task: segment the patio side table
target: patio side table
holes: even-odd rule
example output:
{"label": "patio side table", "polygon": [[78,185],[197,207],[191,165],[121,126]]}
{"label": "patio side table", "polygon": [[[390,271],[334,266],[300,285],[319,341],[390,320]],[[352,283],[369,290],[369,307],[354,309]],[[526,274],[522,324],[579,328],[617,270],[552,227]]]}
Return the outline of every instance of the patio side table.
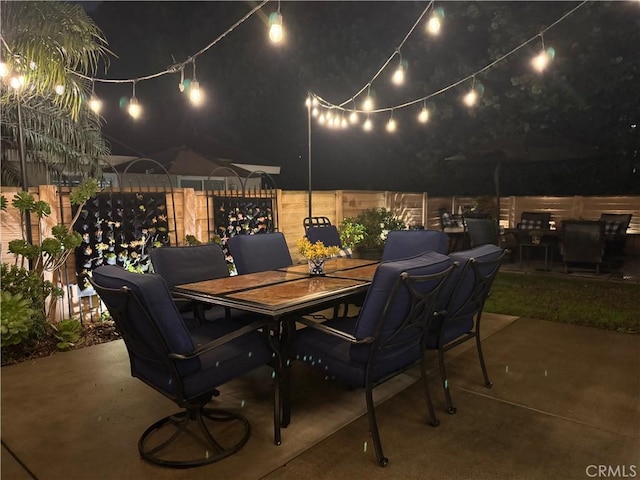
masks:
{"label": "patio side table", "polygon": [[[523,248],[531,249],[540,248],[544,248],[544,270],[549,272],[548,262],[550,257],[552,264],[553,262],[553,249],[554,245],[550,243],[543,242],[539,243],[520,243],[519,247],[520,269],[523,265]],[[529,259],[529,254],[527,258]]]}

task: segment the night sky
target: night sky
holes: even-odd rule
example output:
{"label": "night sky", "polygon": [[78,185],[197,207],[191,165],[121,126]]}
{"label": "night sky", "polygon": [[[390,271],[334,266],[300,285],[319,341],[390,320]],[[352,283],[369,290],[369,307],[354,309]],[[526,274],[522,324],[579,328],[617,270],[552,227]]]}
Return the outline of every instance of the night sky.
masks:
{"label": "night sky", "polygon": [[[206,104],[195,109],[178,89],[180,74],[174,73],[136,84],[136,95],[144,109],[144,117],[134,122],[118,104],[132,95],[132,85],[96,84],[96,92],[103,100],[104,132],[114,154],[151,154],[184,144],[204,148],[214,140],[242,149],[244,160],[282,166],[279,186],[290,190],[307,188],[307,112],[303,102],[309,89],[335,104],[347,99],[366,84],[397,47],[426,6],[428,2],[281,2],[287,44],[275,47],[268,40],[267,16],[278,7],[272,1],[196,60],[197,77],[207,96]],[[361,126],[335,131],[312,124],[314,187],[322,189],[357,188],[445,192],[442,186],[448,167],[432,167],[438,161],[459,151],[470,142],[508,130],[519,109],[541,124],[554,124],[578,141],[595,140],[588,132],[563,126],[576,124],[575,117],[541,119],[530,105],[540,97],[510,95],[516,77],[528,69],[529,55],[540,49],[539,43],[532,44],[480,80],[487,88],[482,109],[471,113],[459,103],[469,84],[430,100],[432,120],[425,128],[414,120],[420,106],[393,112],[400,126],[393,136],[384,130],[389,113],[375,117],[375,132],[364,133]],[[492,61],[487,51],[497,44],[504,53],[579,3],[575,2],[531,2],[528,8],[511,2],[511,17],[501,19],[489,2],[442,2],[446,14],[442,33],[437,39],[427,35],[421,23],[409,38],[401,51],[409,66],[408,83],[399,89],[389,85],[390,67],[372,85],[379,106],[391,106],[412,100],[458,80]],[[97,77],[126,79],[156,73],[202,49],[257,4],[253,2],[90,2],[85,8],[107,37],[110,50],[115,54],[107,71],[101,70]],[[614,2],[602,11],[584,8],[545,35],[546,43],[558,45],[554,80],[571,77],[560,69],[577,60],[585,68],[594,50],[608,59],[617,55],[638,65],[638,48],[627,45],[638,36],[639,2]],[[584,81],[564,80],[564,86],[554,89],[551,101],[576,103],[594,100]],[[610,34],[619,39],[610,46],[597,44],[601,39],[592,30],[610,27],[613,14],[618,27]],[[482,192],[491,184],[491,175],[480,175],[467,187]],[[600,59],[593,59],[599,75],[607,75]],[[192,77],[192,66],[185,67],[185,78]],[[567,108],[554,108],[558,117]]]}

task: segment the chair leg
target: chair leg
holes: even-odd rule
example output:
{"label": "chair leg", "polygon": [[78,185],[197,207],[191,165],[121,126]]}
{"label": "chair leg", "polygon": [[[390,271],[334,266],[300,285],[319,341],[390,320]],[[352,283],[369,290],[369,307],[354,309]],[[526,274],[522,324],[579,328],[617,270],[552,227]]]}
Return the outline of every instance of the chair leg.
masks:
{"label": "chair leg", "polygon": [[431,426],[436,427],[439,425],[439,421],[436,416],[431,397],[430,392],[427,376],[426,369],[425,354],[425,350],[424,345],[422,349],[421,366],[421,375],[424,386],[425,392],[425,397],[430,421],[429,422]]}
{"label": "chair leg", "polygon": [[[213,463],[237,452],[246,444],[250,435],[250,424],[244,416],[228,411],[200,406],[186,408],[186,410],[159,420],[145,430],[138,442],[138,450],[143,459],[151,463],[174,468],[189,468]],[[199,456],[183,460],[176,458],[168,448],[178,440],[186,436],[190,437],[202,446],[197,448]],[[230,446],[226,447],[214,437],[204,420],[211,422],[234,423],[238,424],[239,429],[232,435],[233,440],[229,440]],[[155,436],[164,437],[160,430],[174,428],[167,438],[152,446],[151,438]],[[194,424],[198,426],[197,432],[188,428]]]}
{"label": "chair leg", "polygon": [[444,351],[441,347],[438,350],[438,356],[439,366],[444,393],[447,410],[449,414],[455,414],[457,409],[453,406],[449,388],[445,365],[444,360]]}
{"label": "chair leg", "polygon": [[492,387],[492,383],[489,378],[483,354],[479,332],[477,329],[475,336],[476,341],[476,345],[480,363],[483,376],[484,380],[485,387],[490,388]]}
{"label": "chair leg", "polygon": [[370,430],[373,440],[377,461],[380,466],[387,467],[389,460],[384,456],[383,452],[375,414],[375,408],[372,395],[372,386],[367,383],[366,390],[366,404]]}

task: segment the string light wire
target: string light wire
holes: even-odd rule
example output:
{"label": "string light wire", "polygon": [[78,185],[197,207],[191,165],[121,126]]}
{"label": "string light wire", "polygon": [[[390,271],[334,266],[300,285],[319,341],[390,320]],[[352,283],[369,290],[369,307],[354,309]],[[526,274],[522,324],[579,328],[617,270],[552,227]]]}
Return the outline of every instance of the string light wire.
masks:
{"label": "string light wire", "polygon": [[[372,109],[366,113],[377,113],[388,112],[395,109],[402,109],[425,101],[434,97],[442,94],[468,81],[485,72],[504,60],[514,54],[527,45],[536,40],[542,35],[574,13],[576,11],[591,0],[584,0],[535,35],[483,67],[475,72],[464,77],[440,89],[419,98],[412,100],[394,106]],[[396,54],[396,50],[394,53],[374,76],[370,82],[362,88],[348,100],[337,105],[329,101],[314,93],[311,93],[327,108],[335,107],[345,110],[344,105],[362,93],[380,74]],[[418,20],[406,36],[401,46],[413,31],[427,11],[434,2],[430,2],[427,8],[423,11]],[[353,110],[360,113],[364,110]]]}

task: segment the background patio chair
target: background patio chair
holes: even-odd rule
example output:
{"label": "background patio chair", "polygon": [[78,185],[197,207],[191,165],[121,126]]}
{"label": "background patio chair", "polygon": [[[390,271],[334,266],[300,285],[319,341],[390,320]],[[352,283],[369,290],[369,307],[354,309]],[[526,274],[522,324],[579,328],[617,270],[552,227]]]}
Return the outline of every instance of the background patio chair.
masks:
{"label": "background patio chair", "polygon": [[291,266],[293,263],[284,235],[280,232],[269,233],[250,235],[237,235],[232,237],[226,242],[234,261],[238,274],[246,274]]}
{"label": "background patio chair", "polygon": [[488,388],[492,386],[488,376],[482,349],[480,335],[480,325],[483,308],[506,251],[498,246],[489,244],[463,251],[452,253],[449,257],[460,266],[454,271],[441,304],[437,310],[447,312],[443,315],[434,317],[431,323],[426,340],[426,349],[437,350],[441,377],[448,412],[452,414],[457,411],[452,402],[445,365],[444,353],[468,340],[474,339],[485,384]]}
{"label": "background patio chair", "polygon": [[[176,285],[201,281],[229,276],[229,269],[222,248],[214,243],[204,245],[153,248],[150,253],[152,264],[155,272],[162,276],[170,289]],[[192,318],[200,323],[205,320],[204,310],[207,309],[207,316],[211,319],[224,316],[230,318],[230,309],[216,306],[178,297],[173,297],[176,305],[185,318]]]}
{"label": "background patio chair", "polygon": [[548,230],[550,229],[551,213],[547,212],[525,212],[527,211],[521,213],[520,221],[517,225],[516,228],[520,230],[526,230],[535,229]]}
{"label": "background patio chair", "polygon": [[589,264],[594,266],[597,275],[600,273],[600,264],[602,263],[604,254],[604,241],[605,223],[601,221],[581,220],[565,220],[562,222],[561,245],[561,251],[565,267],[565,273],[568,273],[569,263]]}
{"label": "background patio chair", "polygon": [[498,233],[495,221],[492,219],[486,219],[466,218],[466,224],[471,246],[472,247],[488,244],[499,245]]}
{"label": "background patio chair", "polygon": [[[260,366],[270,364],[275,370],[274,405],[274,442],[280,445],[280,381],[281,363],[265,320],[243,325],[221,319],[188,330],[177,309],[164,280],[158,274],[136,274],[115,266],[102,266],[94,270],[92,284],[111,314],[124,341],[129,355],[132,374],[180,406],[182,411],[155,422],[142,435],[138,443],[139,454],[149,462],[165,466],[181,468],[192,467],[216,462],[236,452],[246,444],[251,429],[246,418],[238,413],[205,406],[219,393],[217,387]],[[194,446],[193,456],[185,459],[184,446]],[[219,421],[225,426],[217,433],[211,431]]]}
{"label": "background patio chair", "polygon": [[624,214],[602,213],[599,220],[605,222],[605,256],[623,256],[627,237],[626,233],[631,221],[632,214]]}
{"label": "background patio chair", "polygon": [[[454,265],[450,258],[432,251],[418,256],[396,261],[381,263],[377,269],[360,313],[356,318],[343,317],[331,319],[324,323],[316,323],[303,317],[295,319],[308,327],[297,331],[289,326],[294,335],[290,348],[291,357],[310,363],[314,367],[322,369],[324,374],[356,388],[364,388],[370,429],[378,463],[386,467],[388,460],[383,453],[375,413],[372,392],[375,386],[405,370],[423,358],[421,342],[424,322],[432,315],[436,298]],[[438,424],[429,394],[425,367],[422,363],[422,372],[430,421],[434,427]]]}
{"label": "background patio chair", "polygon": [[403,258],[411,257],[429,251],[436,252],[442,254],[448,254],[448,248],[449,238],[444,232],[436,230],[394,230],[389,232],[384,248],[382,257],[382,261],[397,260]]}

